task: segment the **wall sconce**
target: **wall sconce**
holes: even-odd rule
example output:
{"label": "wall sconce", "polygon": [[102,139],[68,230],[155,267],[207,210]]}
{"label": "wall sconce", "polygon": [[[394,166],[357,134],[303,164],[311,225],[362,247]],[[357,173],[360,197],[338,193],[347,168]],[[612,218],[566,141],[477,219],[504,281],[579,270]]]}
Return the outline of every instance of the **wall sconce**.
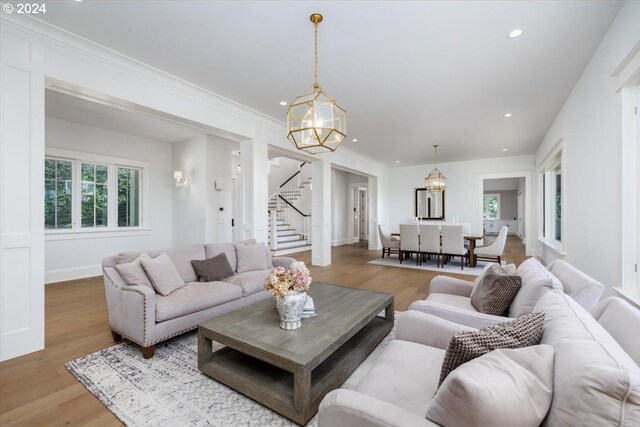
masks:
{"label": "wall sconce", "polygon": [[190,183],[188,179],[184,179],[182,173],[182,171],[174,171],[174,177],[175,183],[177,188],[184,188],[188,190],[190,187]]}

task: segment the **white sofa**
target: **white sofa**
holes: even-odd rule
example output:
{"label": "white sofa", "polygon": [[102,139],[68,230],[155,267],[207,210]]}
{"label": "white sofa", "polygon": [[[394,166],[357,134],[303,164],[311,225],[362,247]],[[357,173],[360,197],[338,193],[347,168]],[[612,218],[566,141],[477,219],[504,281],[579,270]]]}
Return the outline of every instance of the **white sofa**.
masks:
{"label": "white sofa", "polygon": [[604,289],[603,285],[566,262],[561,260],[554,261],[546,268],[534,258],[529,258],[520,265],[514,272],[522,278],[522,286],[511,306],[507,316],[496,316],[478,312],[471,302],[471,295],[477,280],[473,282],[446,276],[437,276],[432,279],[430,286],[429,294],[425,300],[416,301],[410,305],[409,309],[419,311],[446,319],[467,326],[479,328],[511,320],[515,317],[530,312],[537,301],[545,292],[555,288],[562,290],[583,307],[588,310],[596,305]]}
{"label": "white sofa", "polygon": [[[548,426],[613,426],[628,427],[640,425],[640,369],[637,364],[637,331],[640,327],[640,318],[637,311],[622,300],[605,301],[595,309],[598,315],[598,322],[581,306],[558,289],[543,294],[533,311],[545,311],[546,317],[541,344],[553,346],[553,392],[550,406],[541,425]],[[319,408],[318,427],[335,427],[394,426],[411,427],[440,425],[426,418],[429,407],[435,398],[442,363],[449,340],[455,333],[474,329],[416,311],[407,311],[399,317],[396,327],[397,335],[372,368],[353,390],[337,389],[326,395]],[[505,410],[508,401],[485,399],[489,406],[478,408],[466,415],[473,425],[483,426],[474,422],[474,413]],[[527,395],[527,390],[512,395],[517,401]],[[473,401],[465,401],[463,405],[474,407]],[[626,337],[617,343],[615,336]]]}
{"label": "white sofa", "polygon": [[[126,252],[104,258],[102,263],[109,321],[114,340],[118,340],[124,337],[141,346],[144,357],[149,358],[154,355],[155,344],[196,328],[199,323],[270,297],[263,285],[273,266],[281,266],[288,268],[294,259],[287,257],[272,257],[272,265],[265,270],[249,271],[237,273],[237,261],[236,250],[233,243],[201,244],[161,251],[145,251],[152,259],[163,253],[168,255],[186,285],[166,296],[159,294],[151,287],[127,284],[117,270],[115,265],[129,263],[136,259],[143,252]],[[213,257],[224,252],[232,269],[236,273],[223,281],[207,282],[199,282],[190,260],[202,260]],[[240,242],[246,244],[255,244],[255,240]]]}

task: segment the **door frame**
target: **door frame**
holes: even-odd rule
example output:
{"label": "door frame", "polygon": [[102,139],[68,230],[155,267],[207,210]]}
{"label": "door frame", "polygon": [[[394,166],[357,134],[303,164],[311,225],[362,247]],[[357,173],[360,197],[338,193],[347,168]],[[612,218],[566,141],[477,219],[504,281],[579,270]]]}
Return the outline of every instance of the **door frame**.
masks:
{"label": "door frame", "polygon": [[[369,240],[368,219],[369,218],[368,211],[368,187],[358,187],[358,196],[357,200],[358,212],[358,241],[364,240],[367,241]],[[363,221],[363,215],[364,217],[365,231],[364,239],[360,237],[361,232],[360,225]],[[364,203],[364,216],[362,211],[362,207],[361,198],[364,195],[365,200]]]}

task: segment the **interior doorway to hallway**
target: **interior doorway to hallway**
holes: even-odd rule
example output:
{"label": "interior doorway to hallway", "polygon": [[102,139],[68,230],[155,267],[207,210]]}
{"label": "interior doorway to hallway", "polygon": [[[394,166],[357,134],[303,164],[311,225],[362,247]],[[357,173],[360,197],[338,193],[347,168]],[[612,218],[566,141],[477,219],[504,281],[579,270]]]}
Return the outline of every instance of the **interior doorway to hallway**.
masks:
{"label": "interior doorway to hallway", "polygon": [[367,187],[361,187],[357,189],[358,193],[358,209],[356,221],[357,221],[358,233],[358,237],[359,241],[368,241],[368,212],[367,205],[368,207]]}

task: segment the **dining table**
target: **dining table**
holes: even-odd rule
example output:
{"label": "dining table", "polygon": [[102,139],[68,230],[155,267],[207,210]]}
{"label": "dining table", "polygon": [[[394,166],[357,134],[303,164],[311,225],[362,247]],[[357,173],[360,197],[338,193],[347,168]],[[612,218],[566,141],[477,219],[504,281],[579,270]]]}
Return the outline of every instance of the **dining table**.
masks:
{"label": "dining table", "polygon": [[[484,237],[483,235],[473,234],[463,234],[463,239],[468,242],[468,247],[469,267],[477,267],[477,259],[475,253],[476,241],[483,239]],[[391,233],[391,237],[396,237],[400,241],[400,233]]]}

